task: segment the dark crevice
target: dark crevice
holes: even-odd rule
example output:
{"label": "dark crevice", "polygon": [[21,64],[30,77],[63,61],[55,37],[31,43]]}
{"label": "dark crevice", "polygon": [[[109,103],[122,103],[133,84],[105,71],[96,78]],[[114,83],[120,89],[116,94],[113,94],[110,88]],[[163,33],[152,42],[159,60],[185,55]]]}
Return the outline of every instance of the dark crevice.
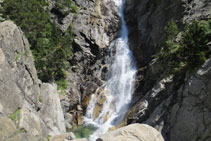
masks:
{"label": "dark crevice", "polygon": [[65,18],[65,14],[63,14],[60,10],[56,8],[53,8],[49,11],[54,15],[55,15],[57,19],[59,24],[62,24],[63,19]]}

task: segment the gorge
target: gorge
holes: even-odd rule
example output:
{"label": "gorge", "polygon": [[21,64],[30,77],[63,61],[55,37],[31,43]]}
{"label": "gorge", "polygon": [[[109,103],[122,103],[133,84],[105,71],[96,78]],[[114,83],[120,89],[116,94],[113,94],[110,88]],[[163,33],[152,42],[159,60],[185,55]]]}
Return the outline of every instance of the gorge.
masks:
{"label": "gorge", "polygon": [[70,140],[81,141],[93,140],[114,141],[149,141],[153,140],[164,141],[211,141],[211,136],[211,58],[211,2],[207,0],[124,0],[42,0],[38,1],[34,0],[21,1],[17,0],[0,0],[0,141],[11,141],[64,141]]}
{"label": "gorge", "polygon": [[[96,140],[98,135],[106,133],[110,128],[121,123],[128,109],[134,89],[134,84],[136,69],[136,64],[133,56],[128,46],[128,32],[125,21],[123,11],[125,2],[122,0],[114,0],[115,4],[119,7],[119,11],[121,19],[121,30],[120,34],[118,38],[112,42],[109,48],[109,54],[107,57],[107,62],[109,66],[106,82],[98,89],[103,89],[98,95],[98,90],[93,94],[91,99],[87,108],[86,115],[84,119],[85,124],[90,124],[97,127],[97,129],[91,136],[91,140]],[[102,109],[98,116],[94,115],[95,111],[96,102],[104,96],[105,98]]]}

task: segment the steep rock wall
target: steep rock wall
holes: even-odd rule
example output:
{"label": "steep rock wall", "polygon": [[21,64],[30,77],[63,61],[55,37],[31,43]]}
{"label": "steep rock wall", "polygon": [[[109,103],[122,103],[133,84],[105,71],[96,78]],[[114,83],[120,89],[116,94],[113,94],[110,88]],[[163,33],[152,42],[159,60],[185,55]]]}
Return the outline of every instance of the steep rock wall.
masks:
{"label": "steep rock wall", "polygon": [[151,61],[152,57],[156,50],[156,47],[162,42],[164,35],[164,28],[167,24],[167,22],[171,20],[175,20],[178,25],[182,28],[184,22],[196,19],[206,19],[211,17],[210,10],[210,2],[207,0],[169,0],[171,1],[165,0],[158,1],[152,0],[127,0],[125,9],[126,19],[129,30],[129,39],[130,47],[134,53],[138,64],[138,66],[143,66]]}
{"label": "steep rock wall", "polygon": [[[49,135],[56,135],[65,132],[66,130],[64,122],[64,118],[61,106],[59,97],[57,93],[57,88],[55,85],[47,84],[43,84],[37,77],[37,75],[33,60],[32,54],[29,48],[29,44],[23,33],[20,28],[16,26],[13,22],[9,21],[4,22],[0,23],[0,86],[0,121],[1,125],[0,132],[0,140],[15,140],[19,141],[23,140],[43,140]],[[50,114],[46,114],[45,108],[52,112]],[[42,88],[46,85],[50,86],[48,87]],[[48,97],[47,101],[45,97]],[[49,129],[54,129],[53,131]]]}
{"label": "steep rock wall", "polygon": [[136,90],[133,97],[131,108],[128,113],[128,124],[133,123],[145,123],[154,127],[160,131],[166,140],[170,141],[203,140],[210,141],[210,120],[207,118],[210,113],[209,105],[206,104],[210,96],[210,59],[194,73],[189,73],[192,71],[186,70],[179,74],[168,75],[169,68],[168,68],[167,64],[160,62],[156,59],[152,60],[152,56],[155,52],[157,46],[162,42],[164,35],[164,28],[171,19],[175,20],[181,30],[185,22],[190,22],[197,19],[211,19],[211,3],[206,0],[199,1],[197,0],[160,1],[127,0],[125,11],[127,22],[129,29],[129,40],[130,46],[133,51],[138,63],[139,69],[137,72],[136,86]]}
{"label": "steep rock wall", "polygon": [[[73,46],[72,45],[74,55],[69,60],[71,67],[67,73],[68,88],[66,91],[66,95],[61,97],[62,106],[65,113],[66,121],[66,125],[71,128],[70,119],[74,120],[73,122],[77,124],[81,124],[81,116],[85,113],[87,104],[88,104],[89,96],[94,93],[97,88],[102,84],[103,80],[100,79],[105,77],[106,68],[105,61],[105,57],[107,53],[110,42],[115,38],[118,33],[118,29],[120,28],[119,17],[117,10],[117,8],[112,0],[76,0],[75,4],[79,9],[77,13],[69,13],[59,24],[60,28],[63,30],[67,29],[70,24],[73,30],[74,37]],[[99,71],[102,70],[102,73]]]}

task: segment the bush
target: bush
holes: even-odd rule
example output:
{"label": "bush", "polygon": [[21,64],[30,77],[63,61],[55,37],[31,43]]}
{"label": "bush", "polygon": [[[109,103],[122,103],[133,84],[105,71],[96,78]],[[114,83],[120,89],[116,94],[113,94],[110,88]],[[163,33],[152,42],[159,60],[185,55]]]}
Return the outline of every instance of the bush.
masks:
{"label": "bush", "polygon": [[87,138],[97,129],[91,126],[83,125],[81,126],[79,126],[74,129],[73,132],[75,134],[76,138]]}
{"label": "bush", "polygon": [[[57,81],[62,80],[66,78],[65,72],[68,68],[69,64],[67,60],[71,57],[72,53],[71,45],[73,38],[71,30],[71,27],[64,33],[60,31],[56,24],[51,22],[50,13],[47,7],[49,4],[47,0],[7,0],[2,3],[3,9],[2,8],[3,18],[14,20],[13,21],[23,30],[27,37],[31,46],[30,49],[31,49],[35,59],[35,63],[39,77],[42,81],[47,82],[55,80]],[[56,1],[60,6],[69,7],[73,5],[71,0],[66,0],[63,2],[67,2],[70,4],[62,3],[58,0]]]}
{"label": "bush", "polygon": [[169,55],[174,53],[177,52],[180,47],[180,45],[176,44],[174,41],[174,40],[176,36],[179,32],[177,25],[172,19],[169,23],[168,21],[167,27],[166,25],[164,29],[165,30],[164,34],[165,34],[164,38],[164,42],[161,45],[161,50],[158,51],[160,52],[156,55],[155,56],[161,59],[167,59]]}
{"label": "bush", "polygon": [[179,31],[175,22],[171,21],[169,22],[165,28],[165,39],[162,45],[161,49],[159,53],[155,55],[158,59],[169,66],[166,67],[170,68],[170,72],[173,73],[177,72],[181,70],[181,68],[187,67],[192,70],[193,70],[205,62],[207,58],[209,58],[211,54],[211,50],[209,49],[208,44],[211,40],[211,20],[203,20],[201,21],[194,21],[194,22],[190,24],[186,24],[184,31],[181,32],[182,36],[181,40],[179,42],[175,42],[175,38],[176,38]]}
{"label": "bush", "polygon": [[14,113],[10,115],[11,121],[12,119],[15,123],[16,122],[20,120],[20,114],[21,110],[19,109],[17,109]]}
{"label": "bush", "polygon": [[58,90],[63,90],[67,89],[67,81],[64,79],[59,79],[61,80],[57,80],[56,82],[58,86]]}
{"label": "bush", "polygon": [[55,3],[56,1],[55,6],[56,4],[56,9],[62,9],[60,10],[65,11],[63,12],[64,16],[68,14],[70,11],[71,10],[74,12],[78,12],[78,7],[74,4],[73,3],[71,0],[66,0],[60,1],[62,0],[56,0]]}
{"label": "bush", "polygon": [[206,20],[208,21],[203,20],[201,21],[194,21],[192,24],[186,25],[182,38],[182,45],[183,47],[181,51],[182,56],[187,63],[192,67],[196,67],[202,64],[206,59],[210,57],[211,53],[211,52],[207,44],[211,41],[211,20]]}

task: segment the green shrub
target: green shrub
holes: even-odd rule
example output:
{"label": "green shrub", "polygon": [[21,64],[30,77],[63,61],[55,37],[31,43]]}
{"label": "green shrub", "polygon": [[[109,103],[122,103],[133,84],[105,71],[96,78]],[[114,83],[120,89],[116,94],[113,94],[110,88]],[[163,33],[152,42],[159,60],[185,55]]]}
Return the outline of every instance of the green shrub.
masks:
{"label": "green shrub", "polygon": [[26,131],[23,129],[18,129],[17,132],[19,134],[24,133]]}
{"label": "green shrub", "polygon": [[39,96],[38,99],[40,103],[43,103],[43,100],[41,96]]}
{"label": "green shrub", "polygon": [[20,120],[20,114],[21,110],[19,109],[17,109],[14,113],[10,115],[11,120],[13,120],[15,122]]}
{"label": "green shrub", "polygon": [[154,56],[160,59],[159,60],[166,64],[169,69],[170,69],[170,73],[175,73],[179,71],[186,66],[191,70],[193,70],[205,62],[207,58],[209,58],[211,54],[211,49],[209,49],[208,44],[211,40],[211,20],[203,20],[201,21],[194,21],[194,22],[190,24],[186,24],[184,31],[181,31],[182,36],[179,42],[176,42],[175,39],[176,38],[178,33],[179,33],[177,26],[174,21],[170,21],[165,28],[165,39],[162,45],[161,50]]}
{"label": "green shrub", "polygon": [[177,25],[175,21],[174,20],[170,20],[164,28],[165,32],[165,40],[173,40],[175,37],[179,32],[178,26]]}
{"label": "green shrub", "polygon": [[66,16],[70,11],[70,10],[76,13],[77,11],[78,13],[78,7],[70,0],[66,0],[60,1],[62,0],[58,0],[54,1],[57,2],[55,4],[57,9],[60,9],[64,12],[61,14],[65,14],[62,16]]}
{"label": "green shrub", "polygon": [[49,135],[47,137],[47,141],[50,141],[50,138],[53,136]]}
{"label": "green shrub", "polygon": [[76,138],[87,138],[97,129],[91,126],[83,125],[81,126],[79,126],[74,129],[73,132],[75,134]]}
{"label": "green shrub", "polygon": [[211,51],[208,46],[207,44],[211,41],[211,20],[206,20],[208,21],[203,20],[201,21],[195,21],[191,24],[186,25],[182,38],[182,45],[183,47],[181,51],[182,56],[187,63],[188,63],[190,67],[196,67],[202,64],[206,59],[210,57],[211,53]]}
{"label": "green shrub", "polygon": [[165,33],[164,31],[165,36],[164,37],[164,41],[161,45],[159,52],[155,55],[155,57],[165,60],[169,58],[167,57],[171,55],[170,54],[176,53],[179,49],[180,47],[181,46],[176,43],[175,42],[174,40],[176,36],[179,32],[177,25],[173,20],[172,20],[168,22],[167,27],[166,25],[164,29]]}

